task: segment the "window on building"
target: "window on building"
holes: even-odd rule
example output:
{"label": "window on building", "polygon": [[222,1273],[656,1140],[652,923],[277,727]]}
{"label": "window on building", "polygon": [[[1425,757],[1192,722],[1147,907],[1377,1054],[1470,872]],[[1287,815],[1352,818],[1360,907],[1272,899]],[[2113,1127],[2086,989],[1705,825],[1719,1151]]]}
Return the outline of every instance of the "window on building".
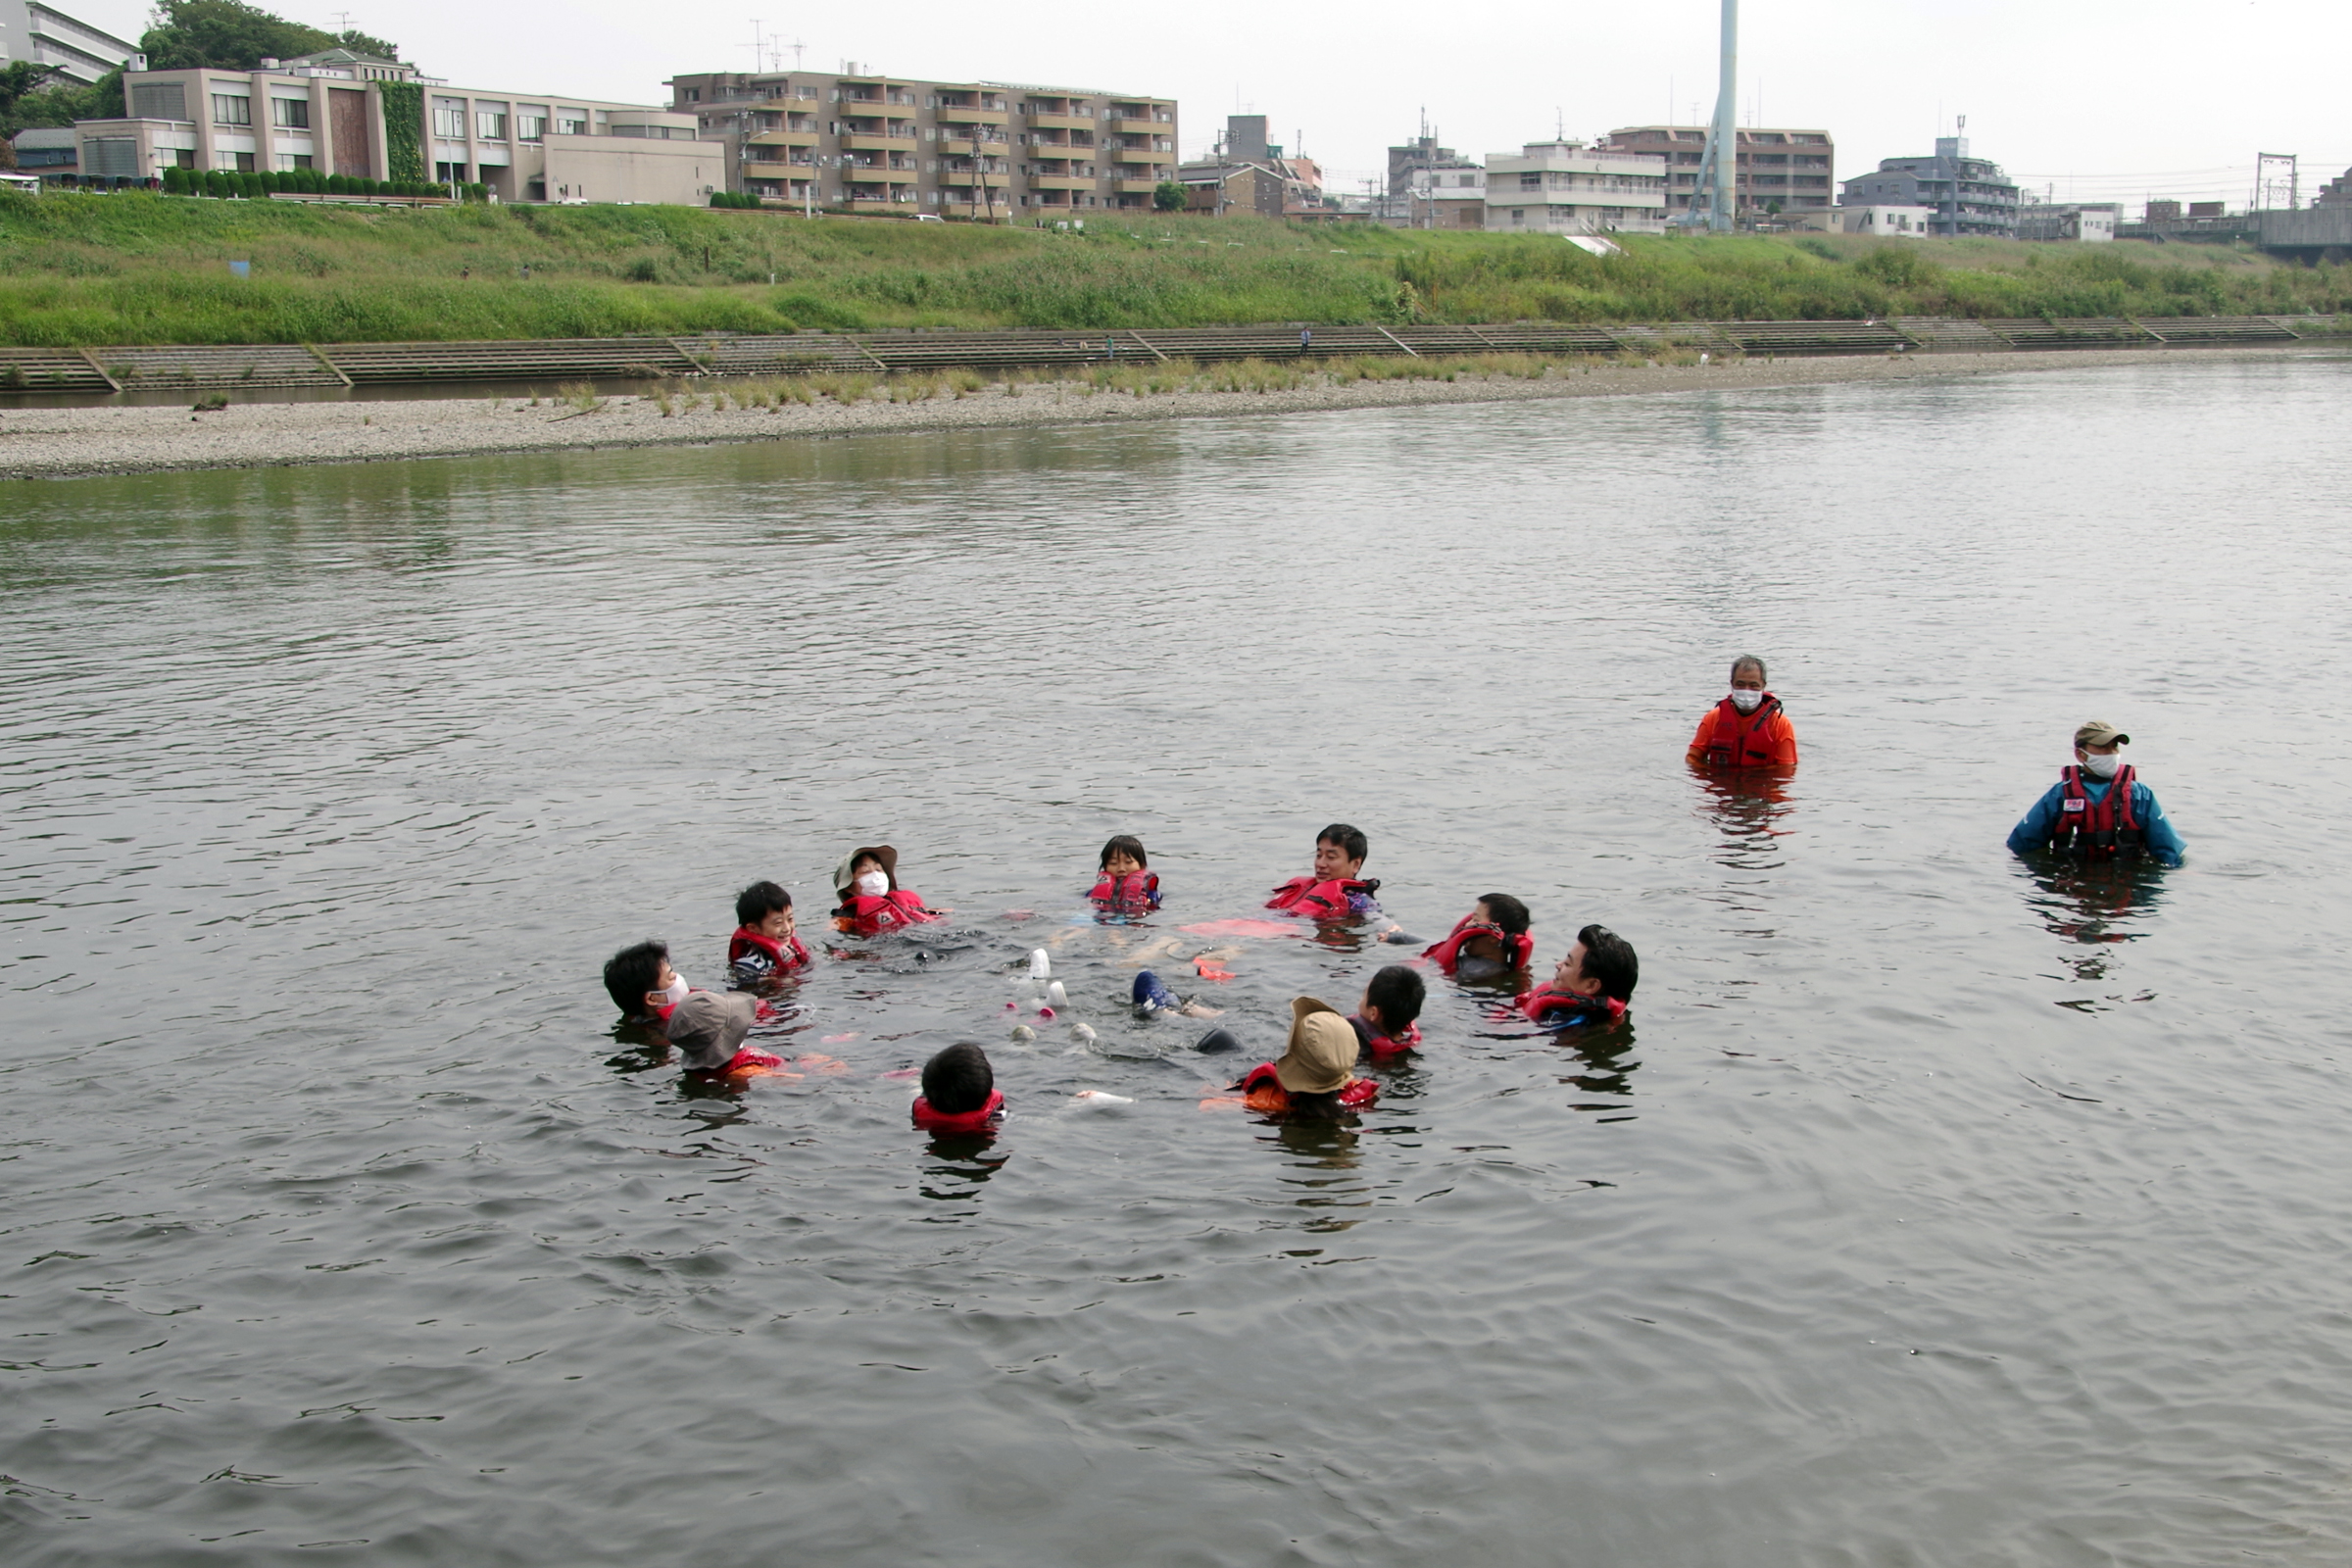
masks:
{"label": "window on building", "polygon": [[235,172],[257,172],[256,154],[249,152],[238,152],[231,155],[234,161]]}
{"label": "window on building", "polygon": [[1542,184],[1542,174],[1537,172],[1523,172],[1520,175],[1520,187],[1525,189],[1539,188]]}
{"label": "window on building", "polygon": [[308,99],[294,99],[273,97],[271,101],[272,124],[285,128],[309,128],[311,124],[310,114],[311,105]]}
{"label": "window on building", "polygon": [[475,119],[477,139],[506,141],[508,134],[509,116],[506,112],[494,110],[476,110]]}
{"label": "window on building", "polygon": [[529,142],[543,141],[547,131],[548,117],[543,114],[526,113],[516,116],[516,136],[518,140]]}
{"label": "window on building", "polygon": [[557,117],[557,133],[566,135],[585,135],[589,133],[586,111],[565,109],[559,111]]}
{"label": "window on building", "polygon": [[462,140],[466,137],[465,99],[435,98],[433,114],[433,130],[436,137],[447,140]]}
{"label": "window on building", "polygon": [[250,98],[242,95],[213,94],[212,99],[214,123],[225,125],[251,125]]}

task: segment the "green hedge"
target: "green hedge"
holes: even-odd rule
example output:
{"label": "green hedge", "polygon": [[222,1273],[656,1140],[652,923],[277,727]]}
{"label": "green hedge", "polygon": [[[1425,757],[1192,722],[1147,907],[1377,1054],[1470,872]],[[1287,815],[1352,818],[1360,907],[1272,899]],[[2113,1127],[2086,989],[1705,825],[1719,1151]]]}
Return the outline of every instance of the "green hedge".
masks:
{"label": "green hedge", "polygon": [[[410,180],[379,181],[357,176],[331,175],[314,170],[251,172],[214,171],[206,172],[172,168],[165,170],[162,187],[167,194],[258,198],[279,193],[417,197],[447,196],[447,187],[429,182]],[[483,186],[461,186],[464,192],[478,200],[486,194]]]}

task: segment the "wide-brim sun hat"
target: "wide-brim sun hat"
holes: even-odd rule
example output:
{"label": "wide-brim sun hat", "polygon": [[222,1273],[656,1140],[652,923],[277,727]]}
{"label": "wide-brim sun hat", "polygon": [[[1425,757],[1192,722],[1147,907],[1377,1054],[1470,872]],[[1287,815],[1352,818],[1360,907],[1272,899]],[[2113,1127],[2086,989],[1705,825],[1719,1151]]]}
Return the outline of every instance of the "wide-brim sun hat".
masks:
{"label": "wide-brim sun hat", "polygon": [[881,864],[890,888],[895,891],[898,886],[896,878],[897,853],[890,845],[859,847],[848,855],[839,862],[833,874],[833,884],[837,895],[846,894],[854,881],[852,869],[860,858],[871,857]]}
{"label": "wide-brim sun hat", "polygon": [[1283,1055],[1275,1064],[1276,1075],[1285,1089],[1295,1093],[1315,1094],[1335,1093],[1347,1085],[1360,1047],[1353,1030],[1345,1017],[1327,1004],[1310,997],[1298,997],[1293,1003],[1294,1019]]}

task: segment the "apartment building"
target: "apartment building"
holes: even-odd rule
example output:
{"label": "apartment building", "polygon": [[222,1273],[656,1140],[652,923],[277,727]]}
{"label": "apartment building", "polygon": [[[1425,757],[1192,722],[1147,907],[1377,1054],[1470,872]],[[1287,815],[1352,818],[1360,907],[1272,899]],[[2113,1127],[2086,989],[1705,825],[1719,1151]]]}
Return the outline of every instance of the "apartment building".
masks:
{"label": "apartment building", "polygon": [[2087,243],[2113,242],[2123,219],[2122,202],[2072,202],[2054,203],[2029,199],[2019,209],[2017,238],[2028,241],[2070,241]]}
{"label": "apartment building", "polygon": [[414,66],[366,59],[338,49],[293,61],[270,61],[252,73],[198,69],[125,74],[126,119],[76,122],[81,175],[145,181],[169,167],[244,172],[307,170],[374,179],[480,183],[503,202],[631,202],[702,205],[726,177],[725,148],[697,140],[695,119],[660,108],[545,94],[460,88],[417,74]]}
{"label": "apartment building", "polygon": [[1933,157],[1909,157],[1882,160],[1878,171],[1844,181],[1840,200],[1847,205],[1907,205],[1934,208],[1933,233],[1937,236],[1980,235],[2013,238],[2018,234],[2019,188],[1995,163],[1970,157],[1965,137],[1936,138]]}
{"label": "apartment building", "polygon": [[[1826,128],[1754,128],[1736,131],[1734,204],[1742,220],[1753,221],[1776,218],[1796,227],[1833,227],[1835,142]],[[1665,157],[1669,168],[1669,215],[1690,211],[1705,150],[1706,126],[1652,124],[1614,129],[1595,144],[1608,151],[1646,153]]]}
{"label": "apartment building", "polygon": [[1177,176],[1177,107],[1174,101],[1130,94],[998,82],[942,82],[850,70],[839,73],[719,73],[671,77],[672,111],[693,116],[702,137],[725,147],[728,189],[785,203],[861,212],[987,217],[1151,208],[1157,185]]}
{"label": "apartment building", "polygon": [[1576,140],[1551,140],[1526,144],[1520,153],[1491,153],[1485,163],[1484,226],[1490,230],[1587,234],[1662,231],[1668,194],[1667,165],[1662,156],[1591,148]]}
{"label": "apartment building", "polygon": [[145,65],[136,45],[35,0],[0,0],[0,69],[19,62],[44,67],[55,73],[50,81],[88,87],[119,67],[137,67]]}
{"label": "apartment building", "polygon": [[1486,224],[1486,170],[1476,163],[1447,153],[1446,157],[1409,171],[1403,204],[1393,220],[1414,228],[1483,228]]}

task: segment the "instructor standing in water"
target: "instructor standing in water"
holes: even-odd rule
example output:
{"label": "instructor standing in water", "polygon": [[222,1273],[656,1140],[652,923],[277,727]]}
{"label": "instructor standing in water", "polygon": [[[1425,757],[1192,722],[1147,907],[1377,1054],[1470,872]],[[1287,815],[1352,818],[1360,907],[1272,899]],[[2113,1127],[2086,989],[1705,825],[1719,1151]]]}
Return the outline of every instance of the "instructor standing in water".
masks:
{"label": "instructor standing in water", "polygon": [[2082,723],[2074,736],[2076,764],[2063,767],[2060,781],[2052,785],[2008,836],[2008,848],[2017,855],[2044,851],[2092,862],[2145,854],[2167,867],[2180,864],[2185,846],[2150,790],[2119,754],[2131,737],[2104,720]]}
{"label": "instructor standing in water", "polygon": [[1768,676],[1763,659],[1743,654],[1732,662],[1729,694],[1701,719],[1686,758],[1693,765],[1734,768],[1793,766],[1798,760],[1794,733],[1779,700],[1766,689]]}

